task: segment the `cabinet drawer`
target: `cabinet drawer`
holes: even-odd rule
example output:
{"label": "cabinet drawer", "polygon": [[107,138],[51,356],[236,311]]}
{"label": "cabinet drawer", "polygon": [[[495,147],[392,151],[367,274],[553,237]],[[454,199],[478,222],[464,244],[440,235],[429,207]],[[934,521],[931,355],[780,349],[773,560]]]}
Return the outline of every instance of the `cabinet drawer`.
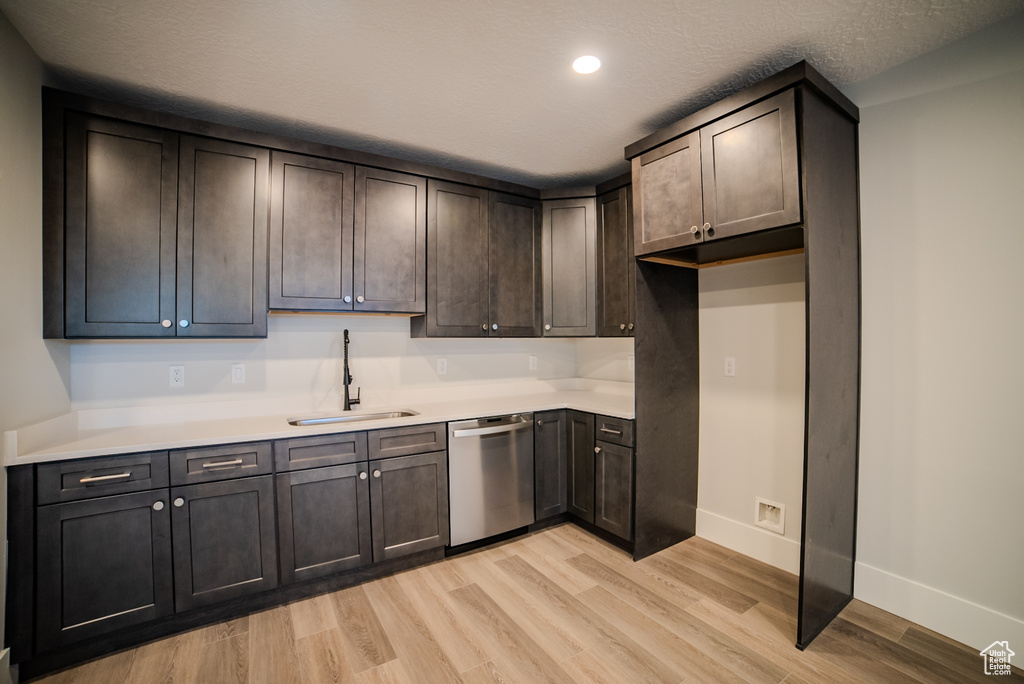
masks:
{"label": "cabinet drawer", "polygon": [[369,459],[376,459],[394,457],[446,450],[446,423],[423,425],[373,431],[368,434]]}
{"label": "cabinet drawer", "polygon": [[274,441],[273,446],[275,469],[278,473],[327,466],[340,465],[367,460],[367,438],[364,432],[350,433]]}
{"label": "cabinet drawer", "polygon": [[595,439],[623,446],[632,447],[634,443],[633,421],[631,420],[598,415],[596,416]]}
{"label": "cabinet drawer", "polygon": [[233,479],[272,473],[271,446],[270,442],[255,442],[251,443],[172,451],[169,456],[171,484],[177,485]]}
{"label": "cabinet drawer", "polygon": [[168,486],[168,452],[164,451],[42,464],[37,469],[37,491],[38,503],[42,505],[149,490]]}

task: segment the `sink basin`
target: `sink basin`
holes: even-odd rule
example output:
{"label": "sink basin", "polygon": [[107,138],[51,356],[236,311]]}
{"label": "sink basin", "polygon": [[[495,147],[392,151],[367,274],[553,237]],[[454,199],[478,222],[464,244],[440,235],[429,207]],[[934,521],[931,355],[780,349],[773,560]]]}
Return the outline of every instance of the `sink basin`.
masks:
{"label": "sink basin", "polygon": [[328,424],[370,421],[406,417],[419,415],[417,411],[405,410],[397,410],[368,413],[357,413],[297,418],[288,419],[289,424],[297,426],[304,426]]}

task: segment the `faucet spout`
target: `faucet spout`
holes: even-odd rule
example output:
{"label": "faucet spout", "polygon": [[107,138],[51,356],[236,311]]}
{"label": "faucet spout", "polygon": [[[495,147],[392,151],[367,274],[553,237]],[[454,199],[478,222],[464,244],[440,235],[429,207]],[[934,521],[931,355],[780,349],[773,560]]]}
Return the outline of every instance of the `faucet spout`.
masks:
{"label": "faucet spout", "polygon": [[348,350],[350,342],[349,334],[349,330],[345,329],[343,335],[343,379],[344,398],[343,411],[350,411],[352,406],[360,403],[361,388],[357,388],[357,395],[355,399],[350,398],[350,386],[354,379],[351,375],[349,368],[349,354]]}

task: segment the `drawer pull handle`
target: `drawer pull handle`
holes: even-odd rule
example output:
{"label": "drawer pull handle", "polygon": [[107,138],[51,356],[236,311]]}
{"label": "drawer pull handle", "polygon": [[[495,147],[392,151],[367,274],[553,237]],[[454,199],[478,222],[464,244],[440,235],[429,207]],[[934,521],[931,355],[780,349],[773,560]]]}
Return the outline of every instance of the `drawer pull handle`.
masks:
{"label": "drawer pull handle", "polygon": [[125,478],[129,478],[131,476],[131,472],[129,471],[124,473],[100,476],[85,477],[80,479],[80,484],[87,484],[112,480]]}
{"label": "drawer pull handle", "polygon": [[602,426],[601,432],[609,434],[620,436],[623,434],[621,430],[615,430],[603,427]]}
{"label": "drawer pull handle", "polygon": [[213,462],[203,463],[202,466],[204,468],[209,468],[229,466],[234,466],[243,464],[243,459],[237,457],[236,459],[228,461]]}

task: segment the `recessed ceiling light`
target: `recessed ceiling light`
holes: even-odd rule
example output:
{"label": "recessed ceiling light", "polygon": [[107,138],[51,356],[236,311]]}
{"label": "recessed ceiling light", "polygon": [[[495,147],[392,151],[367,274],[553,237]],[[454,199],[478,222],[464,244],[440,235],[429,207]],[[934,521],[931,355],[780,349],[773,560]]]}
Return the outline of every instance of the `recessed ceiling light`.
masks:
{"label": "recessed ceiling light", "polygon": [[601,60],[595,56],[590,55],[586,55],[578,58],[573,62],[572,67],[575,72],[582,74],[590,74],[595,72],[601,67]]}

